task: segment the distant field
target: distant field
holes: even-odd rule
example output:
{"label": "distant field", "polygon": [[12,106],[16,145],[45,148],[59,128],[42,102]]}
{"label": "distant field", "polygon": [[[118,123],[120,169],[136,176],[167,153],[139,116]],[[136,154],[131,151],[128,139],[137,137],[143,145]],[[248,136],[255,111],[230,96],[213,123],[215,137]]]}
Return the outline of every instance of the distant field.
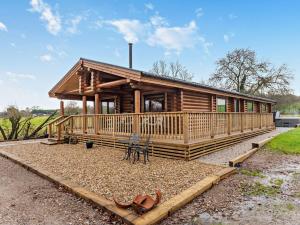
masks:
{"label": "distant field", "polygon": [[296,128],[284,133],[277,136],[271,141],[267,144],[267,148],[273,151],[281,152],[287,154],[300,154],[300,128]]}
{"label": "distant field", "polygon": [[[48,116],[36,116],[38,117],[34,117],[31,121],[32,125],[32,129],[36,128],[38,126],[44,121],[45,121]],[[10,123],[8,119],[0,118],[0,125],[5,129],[9,129]],[[4,138],[2,136],[0,133],[0,140]],[[44,132],[46,128],[41,131],[42,132]],[[25,119],[24,117],[23,119]]]}
{"label": "distant field", "polygon": [[280,114],[280,117],[300,117],[300,114]]}

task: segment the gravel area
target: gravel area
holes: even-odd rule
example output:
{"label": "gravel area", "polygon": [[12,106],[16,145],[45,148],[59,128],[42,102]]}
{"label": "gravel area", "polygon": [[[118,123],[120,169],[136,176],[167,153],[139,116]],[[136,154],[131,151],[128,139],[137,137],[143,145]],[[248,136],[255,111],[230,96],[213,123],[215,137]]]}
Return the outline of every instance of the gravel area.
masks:
{"label": "gravel area", "polygon": [[207,176],[218,171],[224,167],[214,165],[210,165],[196,161],[188,162],[184,161],[164,159],[155,157],[150,157],[150,163],[144,164],[141,162],[134,164],[130,163],[126,160],[122,161],[123,155],[123,151],[115,150],[111,148],[97,147],[87,151],[82,144],[74,145],[60,145],[50,146],[39,144],[27,144],[25,145],[9,146],[0,148],[0,150],[10,152],[25,160],[27,160],[37,166],[55,174],[70,179],[74,182],[111,200],[114,194],[119,201],[124,202],[132,201],[133,197],[140,193],[146,193],[154,196],[155,190],[159,189],[162,193],[162,202],[167,200],[181,192]]}
{"label": "gravel area", "polygon": [[64,189],[56,186],[50,182],[30,172],[7,159],[0,157],[0,224],[7,225],[65,225],[69,224],[78,225],[86,224],[93,225],[116,224],[123,224],[122,222],[110,214],[97,207],[91,205],[81,199],[76,197],[69,193],[64,191]]}
{"label": "gravel area", "polygon": [[240,155],[245,153],[251,149],[252,147],[252,143],[255,142],[259,142],[273,136],[275,136],[283,132],[287,132],[290,128],[275,128],[277,129],[273,131],[247,140],[235,145],[229,147],[222,150],[199,158],[198,161],[213,164],[223,165],[228,166],[228,162],[232,159]]}

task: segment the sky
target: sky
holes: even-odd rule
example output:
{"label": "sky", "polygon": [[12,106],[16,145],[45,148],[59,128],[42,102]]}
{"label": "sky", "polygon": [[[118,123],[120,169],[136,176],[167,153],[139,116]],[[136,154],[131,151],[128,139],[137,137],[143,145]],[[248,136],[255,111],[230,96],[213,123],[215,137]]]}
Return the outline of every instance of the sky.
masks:
{"label": "sky", "polygon": [[48,92],[81,57],[97,60],[122,66],[128,66],[128,42],[133,42],[133,68],[142,70],[149,71],[154,61],[163,59],[169,62],[178,61],[187,67],[194,75],[194,81],[199,82],[206,80],[215,71],[215,62],[226,54],[236,48],[249,48],[256,51],[259,59],[266,60],[278,66],[284,63],[288,65],[295,76],[292,86],[296,94],[300,95],[300,1],[294,0],[257,0],[247,1],[231,0],[221,1],[213,0],[200,1],[164,0],[150,1],[134,0],[86,1],[62,0],[7,0],[1,1],[0,14],[0,111],[4,109],[9,105],[16,105],[20,108],[36,106],[43,108],[59,108],[59,100],[48,98]]}

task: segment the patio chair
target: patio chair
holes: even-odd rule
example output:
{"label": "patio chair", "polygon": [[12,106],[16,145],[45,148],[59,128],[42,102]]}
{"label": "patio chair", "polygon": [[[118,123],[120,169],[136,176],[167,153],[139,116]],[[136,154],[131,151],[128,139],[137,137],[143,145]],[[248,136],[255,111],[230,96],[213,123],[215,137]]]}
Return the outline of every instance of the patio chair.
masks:
{"label": "patio chair", "polygon": [[129,137],[127,149],[125,151],[125,155],[123,159],[130,160],[131,154],[132,154],[132,150],[138,147],[139,147],[140,136],[137,134],[135,133],[133,134]]}
{"label": "patio chair", "polygon": [[151,161],[149,159],[149,144],[151,143],[150,140],[150,135],[149,135],[146,140],[144,146],[142,147],[139,145],[135,147],[137,148],[134,148],[133,159],[133,163],[135,163],[135,161],[138,161],[140,157],[140,154],[143,154],[144,156],[144,163],[146,164],[147,161]]}

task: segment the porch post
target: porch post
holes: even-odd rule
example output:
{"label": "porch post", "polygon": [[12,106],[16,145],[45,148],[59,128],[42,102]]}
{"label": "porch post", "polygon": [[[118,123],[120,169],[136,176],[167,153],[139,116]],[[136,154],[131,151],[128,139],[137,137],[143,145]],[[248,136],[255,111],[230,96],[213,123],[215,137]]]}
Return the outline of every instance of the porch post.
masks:
{"label": "porch post", "polygon": [[98,134],[99,127],[98,125],[99,117],[96,115],[100,114],[99,109],[99,104],[100,98],[99,93],[96,93],[95,95],[94,108],[95,118],[94,123],[95,121],[95,134]]}
{"label": "porch post", "polygon": [[140,102],[141,94],[139,89],[135,89],[137,90],[134,90],[134,95],[135,109],[135,113],[140,113],[141,104]]}
{"label": "porch post", "polygon": [[100,97],[99,93],[97,93],[95,94],[94,109],[94,113],[96,114],[100,114],[100,111],[99,108],[100,110],[99,105],[100,101]]}
{"label": "porch post", "polygon": [[60,116],[64,116],[64,101],[61,100],[60,103]]}
{"label": "porch post", "polygon": [[87,120],[86,122],[87,107],[87,97],[83,95],[82,98],[82,106],[83,122],[83,132],[86,133],[87,123],[86,125]]}
{"label": "porch post", "polygon": [[[141,94],[139,89],[135,89],[134,92],[134,101],[135,105],[134,110],[136,114],[139,114],[140,112],[141,105],[140,100],[141,98]],[[135,133],[139,133],[139,115],[134,115],[133,120],[133,132]]]}

